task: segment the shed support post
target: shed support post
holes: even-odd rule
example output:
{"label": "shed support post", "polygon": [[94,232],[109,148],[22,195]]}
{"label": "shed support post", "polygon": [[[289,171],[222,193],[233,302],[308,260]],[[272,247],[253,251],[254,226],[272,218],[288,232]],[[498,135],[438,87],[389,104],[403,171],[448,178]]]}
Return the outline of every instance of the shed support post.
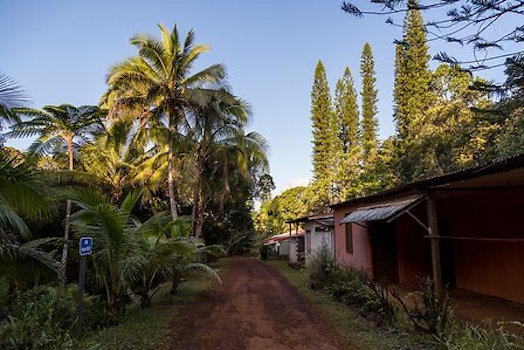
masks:
{"label": "shed support post", "polygon": [[292,233],[292,224],[290,221],[289,226],[289,236],[291,239]]}
{"label": "shed support post", "polygon": [[299,250],[298,233],[299,228],[299,224],[297,221],[296,226],[296,234],[294,242],[295,244],[295,262],[299,263],[299,253],[298,255]]}
{"label": "shed support post", "polygon": [[443,293],[442,279],[441,268],[440,245],[439,235],[438,228],[438,223],[436,201],[434,193],[428,193],[427,200],[427,205],[428,227],[431,250],[432,267],[433,279],[435,291],[438,297],[441,297]]}

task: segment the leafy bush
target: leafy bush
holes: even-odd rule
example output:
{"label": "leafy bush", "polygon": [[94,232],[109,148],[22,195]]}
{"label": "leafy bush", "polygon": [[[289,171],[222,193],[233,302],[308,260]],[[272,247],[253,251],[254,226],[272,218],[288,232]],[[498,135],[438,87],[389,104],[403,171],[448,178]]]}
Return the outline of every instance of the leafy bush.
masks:
{"label": "leafy bush", "polygon": [[396,310],[389,300],[390,288],[386,283],[369,280],[363,272],[350,268],[340,267],[335,261],[327,247],[322,247],[314,257],[310,266],[311,270],[310,275],[310,287],[313,289],[319,289],[323,290],[334,298],[341,301],[345,304],[357,307],[362,315],[372,316],[378,316],[381,321],[391,322],[395,320],[396,316]]}
{"label": "leafy bush", "polygon": [[5,349],[24,349],[47,348],[71,348],[75,346],[76,342],[73,336],[73,329],[76,318],[74,304],[71,303],[71,299],[65,294],[52,287],[41,288],[24,293],[10,308],[8,317],[0,323],[0,348]]}
{"label": "leafy bush", "polygon": [[[0,348],[5,349],[65,348],[74,348],[77,344],[74,334],[74,328],[76,324],[76,304],[77,292],[76,285],[72,285],[64,289],[47,286],[32,289],[20,295],[12,304],[7,307],[7,316],[0,320]],[[105,317],[104,303],[99,297],[86,295],[84,299],[83,325],[85,329],[92,329],[97,328],[104,323]]]}
{"label": "leafy bush", "polygon": [[418,292],[408,294],[408,297],[414,298],[414,307],[411,308],[406,305],[404,301],[396,291],[392,293],[393,297],[401,304],[410,319],[416,328],[427,333],[432,335],[437,338],[445,336],[448,332],[454,318],[453,313],[449,305],[449,298],[446,290],[440,297],[435,293],[433,280],[425,278],[420,285]]}
{"label": "leafy bush", "polygon": [[331,285],[336,279],[335,275],[339,272],[339,268],[335,260],[330,251],[326,246],[322,246],[313,257],[309,267],[310,267],[309,285],[312,289],[323,289]]}

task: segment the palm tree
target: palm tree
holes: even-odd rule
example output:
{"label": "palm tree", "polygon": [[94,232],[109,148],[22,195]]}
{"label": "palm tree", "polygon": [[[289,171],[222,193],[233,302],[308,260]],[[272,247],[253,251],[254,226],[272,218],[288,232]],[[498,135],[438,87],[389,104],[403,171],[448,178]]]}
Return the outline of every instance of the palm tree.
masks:
{"label": "palm tree", "polygon": [[244,126],[249,122],[249,110],[245,103],[236,98],[232,104],[230,99],[215,99],[195,114],[190,123],[190,136],[194,142],[194,180],[193,211],[193,233],[196,238],[200,237],[202,229],[204,211],[208,201],[214,199],[215,195],[219,194],[218,201],[222,210],[224,202],[230,191],[230,179],[236,174],[247,178],[249,174],[249,167],[258,164],[267,165],[267,143],[263,137],[256,132],[244,133]]}
{"label": "palm tree", "polygon": [[27,167],[25,163],[21,163],[15,158],[10,159],[2,152],[0,152],[0,231],[5,232],[4,230],[8,229],[17,233],[24,239],[29,239],[31,234],[29,229],[20,215],[31,218],[39,218],[46,214],[48,207],[48,203],[44,196],[48,192],[46,186],[42,183],[34,178],[32,171]]}
{"label": "palm tree", "polygon": [[15,159],[10,159],[4,154],[0,152],[0,279],[7,277],[7,281],[14,283],[18,292],[24,284],[33,283],[38,280],[38,276],[49,274],[53,275],[58,269],[58,264],[50,254],[41,249],[43,245],[56,239],[42,239],[25,242],[31,238],[31,232],[20,215],[29,218],[40,218],[45,215],[48,209],[48,203],[44,196],[48,192],[46,186],[36,179],[24,163],[20,163]]}
{"label": "palm tree", "polygon": [[[74,167],[74,150],[80,145],[86,142],[92,135],[100,132],[103,128],[101,121],[104,111],[96,106],[84,106],[76,107],[66,104],[56,106],[52,105],[44,106],[41,110],[24,108],[12,109],[18,114],[32,118],[26,121],[22,121],[13,125],[10,132],[6,134],[9,137],[26,137],[37,136],[37,139],[32,143],[28,149],[30,153],[41,155],[66,151],[68,155],[68,167],[69,171],[73,171]],[[71,201],[67,201],[66,210],[66,218],[64,232],[64,242],[62,256],[61,280],[64,284],[66,280],[66,269],[69,239],[69,218],[71,214]]]}
{"label": "palm tree", "polygon": [[107,197],[92,191],[76,190],[67,190],[63,195],[73,201],[81,209],[71,216],[72,230],[78,235],[88,235],[93,237],[94,247],[92,256],[97,275],[102,282],[106,295],[106,308],[109,324],[114,321],[116,307],[120,304],[125,293],[130,289],[140,296],[142,306],[148,306],[160,283],[168,280],[178,271],[185,273],[197,270],[209,273],[216,276],[216,272],[205,265],[193,262],[200,253],[222,251],[216,246],[205,247],[203,243],[189,236],[181,220],[169,221],[167,213],[159,213],[142,223],[133,217],[131,213],[141,194],[137,189],[129,192],[119,207],[113,205]]}
{"label": "palm tree", "polygon": [[26,102],[26,98],[23,93],[19,85],[18,85],[8,76],[0,72],[0,118],[1,118],[9,122],[18,122],[19,120],[17,114],[13,112],[13,109],[21,107]]}
{"label": "palm tree", "polygon": [[157,24],[161,33],[161,41],[142,34],[135,35],[131,40],[132,44],[138,48],[138,56],[129,58],[111,67],[107,77],[109,88],[106,98],[112,110],[124,108],[132,108],[144,111],[141,118],[146,118],[150,125],[167,129],[168,133],[167,176],[171,214],[173,219],[178,218],[177,202],[175,197],[174,180],[174,157],[176,137],[180,127],[186,124],[186,116],[193,107],[205,105],[210,96],[227,95],[224,90],[216,87],[222,83],[225,76],[225,68],[219,64],[212,65],[196,73],[191,72],[193,65],[201,54],[210,51],[208,46],[194,43],[195,36],[193,30],[189,31],[184,41],[180,40],[176,24],[171,32],[161,24]]}
{"label": "palm tree", "polygon": [[141,251],[146,258],[145,263],[141,267],[139,276],[132,287],[133,292],[140,296],[140,305],[146,307],[151,305],[151,299],[161,287],[161,283],[171,279],[173,283],[171,291],[175,292],[183,277],[190,273],[195,273],[211,275],[221,282],[216,271],[205,264],[195,262],[199,255],[205,252],[210,252],[217,256],[224,254],[223,248],[215,246],[206,246],[200,241],[190,236],[190,227],[184,219],[170,220],[165,213],[158,213],[142,224],[143,228]]}
{"label": "palm tree", "polygon": [[151,187],[149,181],[159,166],[159,158],[165,159],[164,153],[156,151],[158,147],[151,147],[142,140],[137,139],[141,137],[130,120],[117,120],[107,129],[105,133],[99,136],[94,143],[85,146],[82,153],[82,162],[87,172],[99,179],[110,188],[112,203],[119,203],[126,189],[141,186],[146,192]]}
{"label": "palm tree", "polygon": [[63,193],[64,198],[71,200],[81,209],[70,216],[73,231],[77,235],[88,235],[93,237],[94,247],[92,257],[96,272],[102,283],[106,296],[106,309],[109,324],[113,323],[116,309],[129,285],[129,281],[133,280],[138,275],[140,268],[145,262],[145,257],[141,250],[139,236],[146,227],[132,217],[131,212],[139,198],[140,192],[135,190],[130,192],[119,207],[115,206],[107,197],[94,191],[78,190],[68,190]]}

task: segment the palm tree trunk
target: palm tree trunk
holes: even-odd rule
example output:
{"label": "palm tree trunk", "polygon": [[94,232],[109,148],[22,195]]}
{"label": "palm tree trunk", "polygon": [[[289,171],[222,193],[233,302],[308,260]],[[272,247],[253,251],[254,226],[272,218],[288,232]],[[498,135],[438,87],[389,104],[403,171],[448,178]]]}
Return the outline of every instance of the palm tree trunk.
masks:
{"label": "palm tree trunk", "polygon": [[201,203],[201,199],[200,202],[198,205],[198,210],[195,223],[195,237],[199,239],[202,233],[203,221],[203,209]]}
{"label": "palm tree trunk", "polygon": [[176,203],[174,187],[173,168],[173,148],[171,144],[169,144],[168,147],[168,186],[169,196],[171,215],[173,220],[179,219],[178,218],[177,205]]}
{"label": "palm tree trunk", "polygon": [[178,214],[174,188],[173,167],[173,147],[172,140],[174,132],[174,127],[172,124],[170,113],[167,113],[168,127],[169,131],[168,152],[168,188],[170,205],[171,215],[173,220],[178,219]]}
{"label": "palm tree trunk", "polygon": [[[60,282],[64,285],[66,284],[67,280],[66,272],[69,240],[70,226],[69,222],[69,218],[71,214],[72,204],[71,200],[67,200],[66,209],[66,218],[64,232],[64,242],[61,261]],[[69,161],[69,170],[72,171],[73,169],[73,164],[74,160],[73,153],[73,140],[71,136],[66,140],[67,144]]]}
{"label": "palm tree trunk", "polygon": [[203,209],[201,204],[202,202],[199,186],[194,189],[194,201],[192,213],[192,229],[193,235],[197,238],[201,237],[203,222],[203,212],[202,214]]}
{"label": "palm tree trunk", "polygon": [[198,238],[200,237],[202,230],[202,211],[201,204],[202,200],[201,196],[201,192],[203,167],[199,149],[197,157],[197,168],[195,172],[196,178],[195,178],[193,206],[192,211],[192,232],[195,237]]}

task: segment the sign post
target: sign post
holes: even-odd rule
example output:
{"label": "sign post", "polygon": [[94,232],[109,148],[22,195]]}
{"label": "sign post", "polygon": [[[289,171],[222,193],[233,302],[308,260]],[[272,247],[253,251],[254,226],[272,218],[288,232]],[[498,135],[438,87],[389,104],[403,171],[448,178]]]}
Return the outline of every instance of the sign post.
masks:
{"label": "sign post", "polygon": [[80,266],[79,269],[78,292],[77,311],[77,317],[76,332],[79,336],[81,332],[83,301],[84,288],[85,278],[86,260],[86,256],[92,254],[93,241],[92,237],[81,237],[79,243]]}

